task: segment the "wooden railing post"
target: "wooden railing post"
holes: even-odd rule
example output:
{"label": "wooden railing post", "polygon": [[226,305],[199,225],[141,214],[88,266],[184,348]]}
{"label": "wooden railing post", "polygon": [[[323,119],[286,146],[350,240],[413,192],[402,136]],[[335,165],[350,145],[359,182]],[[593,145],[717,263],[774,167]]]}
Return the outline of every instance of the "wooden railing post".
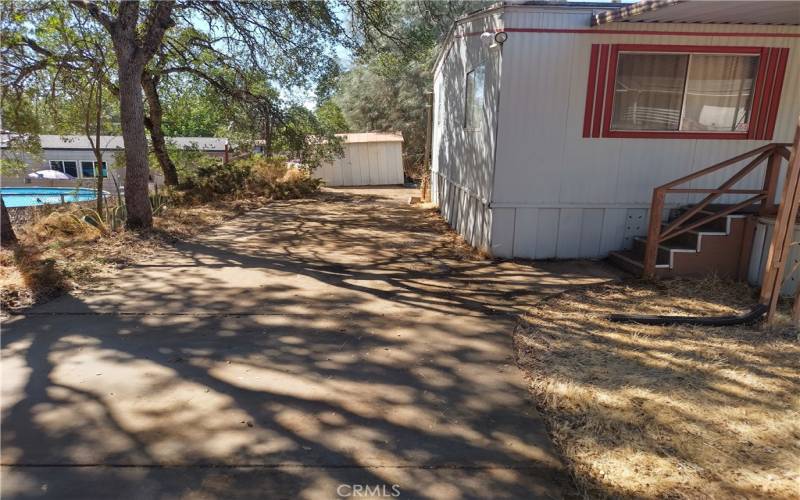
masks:
{"label": "wooden railing post", "polygon": [[661,188],[654,189],[650,210],[648,232],[643,263],[643,277],[649,279],[654,278],[656,266],[661,229],[662,216],[665,200],[665,190]]}
{"label": "wooden railing post", "polygon": [[782,157],[778,150],[780,146],[776,146],[773,150],[769,158],[765,174],[763,189],[767,197],[762,201],[759,210],[759,215],[764,215],[775,214],[777,206],[775,202],[775,197],[777,192],[777,188],[780,175],[780,170]]}
{"label": "wooden railing post", "polygon": [[[783,284],[783,277],[791,245],[793,241],[794,231],[800,200],[800,116],[798,119],[793,145],[790,156],[781,200],[776,217],[761,286],[760,303],[768,306],[767,323],[772,324],[774,320],[777,304]],[[800,323],[800,307],[796,303],[793,309],[793,318],[796,324]]]}

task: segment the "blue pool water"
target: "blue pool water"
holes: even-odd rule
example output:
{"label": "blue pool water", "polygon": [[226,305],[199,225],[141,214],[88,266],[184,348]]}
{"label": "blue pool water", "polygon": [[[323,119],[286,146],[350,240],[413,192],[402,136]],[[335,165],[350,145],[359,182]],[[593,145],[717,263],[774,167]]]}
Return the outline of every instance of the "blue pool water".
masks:
{"label": "blue pool water", "polygon": [[37,206],[47,204],[59,204],[65,202],[92,201],[96,199],[96,193],[94,189],[88,188],[69,188],[47,187],[2,187],[0,190],[4,203],[8,207],[20,207]]}

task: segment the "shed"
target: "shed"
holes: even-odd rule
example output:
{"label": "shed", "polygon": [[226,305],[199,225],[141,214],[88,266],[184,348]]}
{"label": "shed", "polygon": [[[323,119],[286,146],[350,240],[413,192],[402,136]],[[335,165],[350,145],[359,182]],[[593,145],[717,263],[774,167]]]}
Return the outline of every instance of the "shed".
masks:
{"label": "shed", "polygon": [[313,172],[315,176],[321,178],[329,186],[395,185],[404,183],[402,152],[403,137],[399,134],[389,133],[349,133],[336,135],[343,138],[343,156],[332,161],[324,163]]}
{"label": "shed", "polygon": [[[701,1],[659,0],[628,5],[593,2],[501,2],[455,21],[434,66],[434,116],[432,146],[432,196],[445,219],[470,243],[498,257],[549,258],[600,258],[635,245],[636,239],[647,235],[654,188],[771,143],[791,143],[800,106],[800,3],[783,1]],[[726,168],[692,182],[684,193],[669,197],[662,216],[702,198],[699,190],[716,188],[736,171]],[[766,183],[762,169],[735,187],[756,192]]]}

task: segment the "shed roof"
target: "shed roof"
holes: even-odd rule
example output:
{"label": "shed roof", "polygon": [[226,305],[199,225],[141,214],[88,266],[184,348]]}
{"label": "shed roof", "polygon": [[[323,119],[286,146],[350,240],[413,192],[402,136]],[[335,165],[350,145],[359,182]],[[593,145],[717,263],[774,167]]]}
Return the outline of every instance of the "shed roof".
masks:
{"label": "shed roof", "polygon": [[378,142],[403,142],[404,140],[402,134],[398,133],[385,133],[369,132],[367,133],[357,133],[335,134],[339,137],[343,137],[345,143],[355,143]]}
{"label": "shed roof", "polygon": [[[92,150],[90,140],[84,135],[39,135],[42,149],[83,150]],[[166,141],[180,148],[196,148],[205,151],[224,151],[227,138],[201,137],[167,137]],[[122,136],[115,136],[101,135],[99,141],[101,149],[106,150],[124,149],[124,144]],[[3,134],[0,140],[3,146],[8,142],[9,134]]]}
{"label": "shed roof", "polygon": [[613,9],[594,14],[593,25],[598,25],[619,22],[663,23],[731,24],[770,25],[800,25],[800,4],[795,0],[765,0],[761,1],[721,0],[692,1],[682,0],[645,0],[617,9]]}

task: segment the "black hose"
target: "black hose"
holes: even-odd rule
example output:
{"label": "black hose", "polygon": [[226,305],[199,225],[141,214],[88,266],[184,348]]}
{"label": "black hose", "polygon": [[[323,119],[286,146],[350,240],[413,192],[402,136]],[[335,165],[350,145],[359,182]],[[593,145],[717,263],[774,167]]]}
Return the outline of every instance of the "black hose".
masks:
{"label": "black hose", "polygon": [[751,324],[759,320],[768,310],[768,306],[761,304],[757,304],[748,312],[742,315],[735,315],[711,317],[693,316],[674,316],[654,315],[612,314],[606,317],[609,321],[621,323],[634,323],[650,325],[669,325],[682,324],[702,326],[727,326]]}

